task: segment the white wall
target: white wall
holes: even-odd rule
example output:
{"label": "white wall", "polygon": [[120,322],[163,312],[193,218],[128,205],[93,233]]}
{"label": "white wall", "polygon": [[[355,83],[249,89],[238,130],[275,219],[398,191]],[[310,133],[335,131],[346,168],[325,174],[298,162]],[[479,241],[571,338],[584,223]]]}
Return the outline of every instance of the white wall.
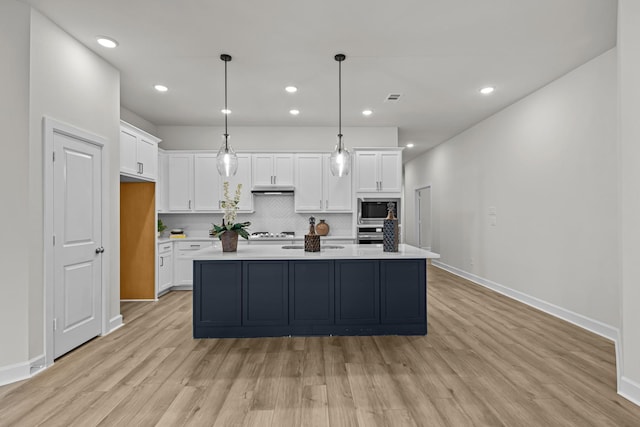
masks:
{"label": "white wall", "polygon": [[[611,50],[410,162],[405,167],[405,226],[408,241],[415,235],[414,190],[432,183],[433,207],[433,250],[442,255],[442,263],[559,307],[604,328],[613,335],[620,325],[619,248],[617,229],[617,141],[616,51]],[[497,226],[489,226],[490,207],[496,208]]]}
{"label": "white wall", "polygon": [[125,121],[132,125],[149,133],[155,136],[157,135],[157,126],[140,116],[134,112],[126,108],[121,106],[120,111],[120,118]]}
{"label": "white wall", "polygon": [[[8,367],[25,362],[28,357],[28,317],[29,249],[28,242],[23,233],[30,228],[28,214],[29,166],[29,131],[28,127],[29,73],[29,48],[30,8],[23,3],[10,0],[0,2],[0,98],[0,120],[2,156],[0,162],[0,198],[2,205],[0,209],[0,224],[3,224],[3,235],[7,242],[0,247],[0,270],[2,274],[0,281],[0,385],[5,375],[12,375]],[[24,366],[22,371],[28,373],[28,367]]]}
{"label": "white wall", "polygon": [[[280,150],[311,151],[332,151],[337,143],[337,128],[325,127],[237,127],[229,127],[230,143],[235,150],[261,151]],[[160,144],[161,148],[169,150],[186,149],[194,149],[217,150],[221,144],[224,127],[186,126],[157,126],[157,136],[163,140]],[[397,147],[397,127],[343,127],[344,142],[349,150],[355,147]]]}
{"label": "white wall", "polygon": [[620,114],[620,151],[621,181],[620,226],[622,261],[621,265],[622,285],[621,297],[622,349],[619,390],[621,394],[631,399],[640,405],[640,327],[640,140],[640,24],[640,3],[636,0],[619,0],[618,23]]}
{"label": "white wall", "polygon": [[120,111],[119,86],[119,74],[117,70],[77,41],[37,11],[33,10],[31,16],[30,79],[29,200],[29,226],[23,229],[29,236],[29,332],[30,358],[43,354],[44,331],[43,326],[44,303],[43,270],[43,163],[42,120],[45,115],[106,138],[108,142],[102,154],[108,158],[108,175],[107,190],[110,202],[104,217],[109,227],[109,234],[103,237],[103,244],[109,256],[105,258],[104,268],[108,269],[110,296],[108,307],[110,318],[119,316],[119,122]]}

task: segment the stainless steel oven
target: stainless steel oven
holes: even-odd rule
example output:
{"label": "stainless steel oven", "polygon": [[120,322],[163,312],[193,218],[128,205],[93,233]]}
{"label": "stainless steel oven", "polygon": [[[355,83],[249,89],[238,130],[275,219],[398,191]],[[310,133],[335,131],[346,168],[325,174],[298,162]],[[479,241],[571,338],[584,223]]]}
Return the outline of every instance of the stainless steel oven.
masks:
{"label": "stainless steel oven", "polygon": [[371,225],[382,226],[383,220],[387,217],[388,211],[388,203],[393,203],[395,208],[395,214],[396,218],[400,219],[400,206],[401,202],[400,198],[357,198],[357,205],[358,209],[357,214],[357,221],[358,225]]}
{"label": "stainless steel oven", "polygon": [[357,229],[356,236],[358,244],[383,244],[383,222],[388,214],[388,204],[393,203],[395,210],[395,214],[396,218],[400,219],[400,208],[401,198],[357,198]]}
{"label": "stainless steel oven", "polygon": [[377,226],[373,225],[367,226],[358,226],[357,231],[357,244],[383,244],[383,232],[382,225]]}

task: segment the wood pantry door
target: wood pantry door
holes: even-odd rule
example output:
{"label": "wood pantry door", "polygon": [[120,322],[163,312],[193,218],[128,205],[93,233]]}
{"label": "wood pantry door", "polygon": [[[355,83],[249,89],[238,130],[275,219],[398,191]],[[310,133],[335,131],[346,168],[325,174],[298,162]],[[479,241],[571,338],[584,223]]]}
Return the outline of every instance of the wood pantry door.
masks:
{"label": "wood pantry door", "polygon": [[54,262],[53,308],[54,320],[54,359],[64,354],[101,333],[102,311],[102,216],[102,149],[98,146],[66,134],[55,132],[53,136],[54,158],[53,168]]}

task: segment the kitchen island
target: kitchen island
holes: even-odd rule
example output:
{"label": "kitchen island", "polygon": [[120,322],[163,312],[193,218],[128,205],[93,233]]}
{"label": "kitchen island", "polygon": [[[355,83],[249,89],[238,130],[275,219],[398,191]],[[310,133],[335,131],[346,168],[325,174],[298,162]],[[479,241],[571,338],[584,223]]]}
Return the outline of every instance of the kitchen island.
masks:
{"label": "kitchen island", "polygon": [[217,244],[194,253],[193,324],[193,338],[284,336],[293,335],[422,335],[427,334],[426,292],[426,263],[428,258],[439,258],[438,254],[407,245],[399,245],[399,252],[383,252],[381,245],[327,245],[319,252],[305,252],[301,249],[278,244],[239,247],[238,252],[223,252]]}

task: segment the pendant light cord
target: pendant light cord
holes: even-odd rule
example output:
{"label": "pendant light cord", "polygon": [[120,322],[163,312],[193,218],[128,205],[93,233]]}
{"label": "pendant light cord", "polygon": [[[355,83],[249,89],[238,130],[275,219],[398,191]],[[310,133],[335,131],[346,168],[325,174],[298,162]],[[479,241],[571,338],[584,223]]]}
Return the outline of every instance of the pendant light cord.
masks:
{"label": "pendant light cord", "polygon": [[342,142],[341,121],[341,61],[337,61],[339,62],[339,135],[338,133],[339,141],[339,151],[343,150],[342,149]]}
{"label": "pendant light cord", "polygon": [[339,64],[339,121],[338,145],[337,152],[341,153],[343,149],[342,137],[341,124],[341,71],[341,62],[346,58],[344,54],[337,54],[334,58]]}
{"label": "pendant light cord", "polygon": [[228,114],[227,97],[227,64],[228,60],[224,59],[225,71],[225,115],[224,113],[225,119],[225,152],[228,152],[228,140],[227,119]]}

